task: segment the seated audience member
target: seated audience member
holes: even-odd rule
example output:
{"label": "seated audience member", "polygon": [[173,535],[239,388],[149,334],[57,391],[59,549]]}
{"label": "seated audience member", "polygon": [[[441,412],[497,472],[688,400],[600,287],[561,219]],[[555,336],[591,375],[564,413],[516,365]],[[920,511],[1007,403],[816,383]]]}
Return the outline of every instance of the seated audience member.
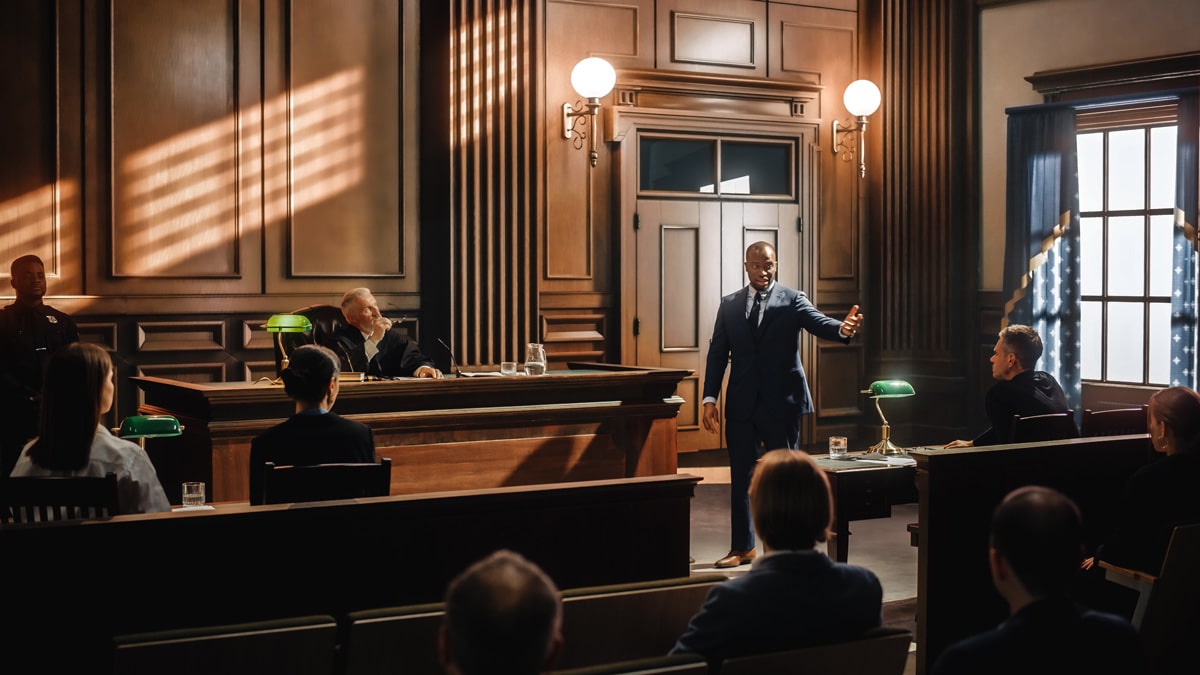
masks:
{"label": "seated audience member", "polygon": [[1095,556],[1084,561],[1084,569],[1091,569],[1097,559],[1156,575],[1160,572],[1175,525],[1200,522],[1200,394],[1186,387],[1171,387],[1157,392],[1149,399],[1148,429],[1154,449],[1166,456],[1144,466],[1132,474],[1125,483],[1117,522],[1107,541],[1097,551]]}
{"label": "seated audience member", "polygon": [[15,301],[0,311],[0,407],[6,411],[6,421],[0,428],[0,475],[9,475],[26,442],[38,434],[39,402],[47,358],[62,347],[79,340],[77,327],[70,316],[44,303],[43,299],[47,289],[45,270],[41,259],[34,255],[25,255],[14,260],[10,265],[11,285],[15,291]]}
{"label": "seated audience member", "polygon": [[1025,486],[1009,493],[993,513],[988,557],[993,584],[1009,606],[1010,616],[995,628],[952,644],[938,657],[932,671],[934,675],[980,675],[1021,673],[1026,675],[1074,673],[1126,675],[1146,672],[1146,662],[1138,634],[1124,618],[1079,607],[1067,596],[1083,556],[1082,516],[1074,501],[1055,490],[1039,486]]}
{"label": "seated audience member", "polygon": [[789,649],[849,639],[881,624],[882,588],[876,575],[863,567],[835,562],[816,546],[827,541],[833,518],[832,498],[826,475],[806,452],[781,449],[767,452],[758,463],[749,488],[752,520],[765,550],[746,574],[712,587],[703,606],[670,652],[695,652],[711,658]]}
{"label": "seated audience member", "polygon": [[417,344],[393,328],[393,322],[381,314],[376,300],[368,288],[355,288],[345,293],[341,301],[343,315],[349,325],[343,327],[333,336],[334,344],[327,345],[338,353],[343,370],[384,377],[411,377],[441,379],[443,375],[434,365],[433,361],[423,354]]}
{"label": "seated audience member", "polygon": [[449,675],[505,674],[510,675],[529,675],[550,671],[562,645],[561,625],[562,617],[561,595],[555,584],[538,566],[513,551],[500,550],[471,566],[451,582],[445,595],[445,615],[438,639],[438,652],[445,673]]}
{"label": "seated audience member", "polygon": [[27,444],[11,473],[12,477],[69,476],[103,477],[107,472],[117,474],[120,513],[169,512],[170,506],[150,459],[139,445],[116,437],[101,423],[103,415],[112,408],[115,393],[114,370],[109,354],[101,347],[86,343],[72,343],[55,352],[49,359],[44,376],[39,422],[39,435]]}
{"label": "seated audience member", "polygon": [[281,374],[286,393],[295,401],[295,414],[283,422],[263,432],[252,441],[249,468],[250,504],[262,504],[263,465],[266,461],[279,465],[311,465],[327,463],[376,463],[375,443],[372,429],[364,424],[343,418],[331,411],[339,392],[339,364],[336,354],[328,348],[314,345],[303,345],[294,350],[290,358],[290,365]]}
{"label": "seated audience member", "polygon": [[1043,352],[1042,340],[1035,330],[1028,326],[1015,324],[1001,330],[991,358],[992,376],[999,381],[988,390],[984,408],[992,426],[973,440],[956,440],[944,446],[948,448],[980,446],[1010,443],[1013,416],[1024,417],[1070,411],[1064,392],[1051,374],[1034,369]]}

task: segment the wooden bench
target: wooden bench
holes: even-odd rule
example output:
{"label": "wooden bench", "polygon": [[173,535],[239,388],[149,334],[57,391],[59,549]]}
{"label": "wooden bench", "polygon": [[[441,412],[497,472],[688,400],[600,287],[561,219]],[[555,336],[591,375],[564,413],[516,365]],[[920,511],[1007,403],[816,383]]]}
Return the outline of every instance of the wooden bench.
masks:
{"label": "wooden bench", "polygon": [[[112,635],[323,614],[338,616],[375,607],[440,602],[449,580],[471,564],[501,547],[514,550],[540,565],[561,589],[676,578],[689,575],[690,507],[697,476],[672,475],[265,506],[218,505],[214,511],[125,515],[102,521],[0,525],[0,546],[13,573],[30,592],[8,594],[1,610],[6,627],[0,646],[13,664],[36,658],[48,672],[105,672],[109,668]],[[615,561],[612,542],[619,539],[624,547],[640,552],[636,559]],[[65,583],[84,571],[94,583]]]}
{"label": "wooden bench", "polygon": [[[727,578],[714,574],[634,583],[568,589],[563,591],[563,623],[564,647],[556,666],[562,668],[589,666],[610,662],[665,655],[686,628],[691,617],[698,611],[711,587]],[[443,621],[445,608],[441,602],[421,605],[364,610],[347,614],[342,637],[346,675],[385,675],[399,672],[441,674],[436,647],[436,636]]]}
{"label": "wooden bench", "polygon": [[713,664],[711,675],[791,675],[795,673],[819,673],[823,675],[903,675],[906,666],[907,656],[913,637],[910,631],[891,627],[880,627],[870,631],[860,638],[833,643],[783,651],[734,657]]}
{"label": "wooden bench", "polygon": [[[315,615],[259,622],[151,632],[118,636],[114,640],[113,675],[208,675],[215,672],[224,675],[333,675],[337,642],[337,624],[332,616]],[[187,594],[177,596],[181,613],[186,611]]]}

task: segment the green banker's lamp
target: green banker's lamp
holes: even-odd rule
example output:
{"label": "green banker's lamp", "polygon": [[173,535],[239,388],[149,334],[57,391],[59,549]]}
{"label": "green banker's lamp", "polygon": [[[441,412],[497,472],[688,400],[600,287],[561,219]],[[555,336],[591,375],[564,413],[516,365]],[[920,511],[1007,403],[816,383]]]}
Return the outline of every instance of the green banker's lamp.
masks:
{"label": "green banker's lamp", "polygon": [[268,332],[276,334],[276,340],[280,355],[280,372],[289,366],[289,359],[283,345],[281,333],[293,333],[310,332],[313,328],[310,319],[306,316],[299,314],[276,314],[271,316],[263,326]]}
{"label": "green banker's lamp", "polygon": [[862,392],[870,395],[875,401],[875,406],[882,422],[882,436],[881,441],[870,448],[869,452],[884,455],[907,455],[904,449],[895,445],[890,438],[890,426],[880,407],[879,400],[883,398],[897,398],[913,396],[915,392],[911,384],[902,380],[880,380],[871,383],[868,389]]}
{"label": "green banker's lamp", "polygon": [[137,415],[124,418],[119,428],[113,431],[118,437],[126,439],[134,439],[168,437],[174,437],[182,435],[184,428],[174,416],[166,415]]}

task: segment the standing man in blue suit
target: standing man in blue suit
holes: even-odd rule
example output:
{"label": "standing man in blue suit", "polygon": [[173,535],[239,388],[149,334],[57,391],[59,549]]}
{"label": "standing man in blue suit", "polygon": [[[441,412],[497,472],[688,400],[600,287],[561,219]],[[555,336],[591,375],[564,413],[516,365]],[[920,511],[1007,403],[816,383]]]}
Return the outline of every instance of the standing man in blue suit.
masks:
{"label": "standing man in blue suit", "polygon": [[727,364],[731,369],[726,395],[726,441],[731,465],[731,551],[715,563],[718,568],[734,567],[751,562],[757,554],[751,522],[748,489],[756,461],[767,450],[798,447],[800,416],[814,411],[798,351],[798,340],[802,329],[824,340],[849,342],[864,321],[856,304],[841,322],[822,313],[810,303],[805,293],[776,284],[777,261],[774,246],[762,241],[750,245],[746,252],[744,265],[749,281],[748,286],[721,299],[706,362],[702,424],[710,433],[719,433],[720,417],[716,404]]}

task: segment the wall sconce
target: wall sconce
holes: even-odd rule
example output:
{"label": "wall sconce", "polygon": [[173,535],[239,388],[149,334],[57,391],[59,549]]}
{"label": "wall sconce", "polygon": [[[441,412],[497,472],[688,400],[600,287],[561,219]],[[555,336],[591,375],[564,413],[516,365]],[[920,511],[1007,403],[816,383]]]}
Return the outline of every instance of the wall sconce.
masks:
{"label": "wall sconce", "polygon": [[880,407],[879,402],[880,398],[896,398],[913,396],[915,392],[911,384],[902,380],[883,380],[872,382],[867,390],[862,391],[875,400],[875,406],[882,422],[881,441],[870,448],[870,453],[878,453],[882,455],[904,455],[908,454],[902,448],[895,445],[890,439],[890,426]]}
{"label": "wall sconce", "polygon": [[839,134],[857,134],[858,140],[859,174],[860,178],[865,177],[865,132],[868,122],[867,118],[879,108],[881,101],[881,94],[879,89],[872,81],[859,79],[849,84],[845,90],[843,98],[845,109],[857,118],[858,127],[850,127],[839,123],[836,119],[832,122],[833,130],[834,151],[840,154],[843,160],[848,162],[854,154],[854,148],[845,144],[844,138],[840,138]]}
{"label": "wall sconce", "polygon": [[[574,146],[577,150],[582,148],[583,139],[588,137],[591,167],[597,167],[598,155],[596,148],[597,116],[601,105],[600,99],[608,94],[615,84],[616,78],[615,70],[606,60],[596,57],[588,57],[575,64],[571,74],[571,83],[576,92],[587,101],[586,108],[575,109],[570,103],[563,103],[563,139],[573,139]],[[582,131],[577,131],[573,128],[582,117],[590,117],[590,136]]]}

